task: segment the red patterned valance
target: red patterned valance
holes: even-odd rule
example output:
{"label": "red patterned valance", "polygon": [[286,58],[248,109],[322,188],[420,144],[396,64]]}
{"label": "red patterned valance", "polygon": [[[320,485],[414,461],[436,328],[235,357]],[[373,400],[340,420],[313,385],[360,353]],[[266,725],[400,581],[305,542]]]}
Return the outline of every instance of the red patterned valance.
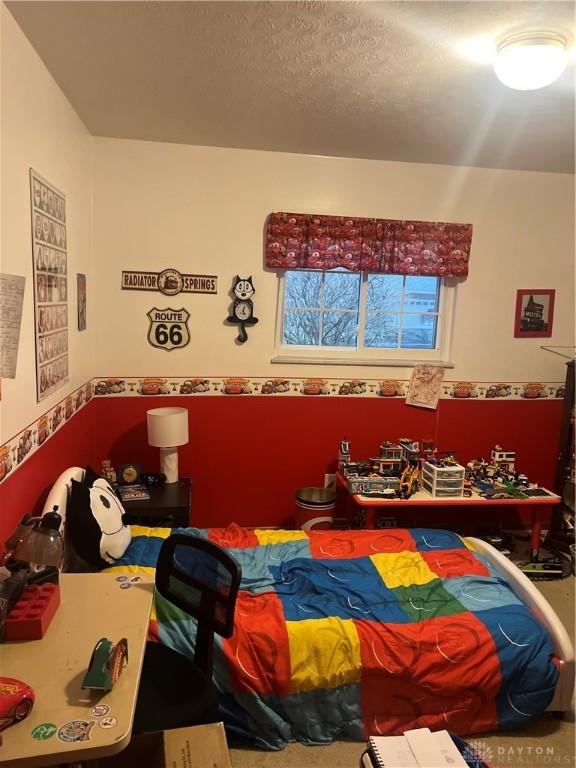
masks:
{"label": "red patterned valance", "polygon": [[399,274],[467,277],[473,225],[465,224],[343,217],[279,212],[270,214],[266,225],[265,244],[265,266],[270,268],[327,270],[342,267],[355,272],[363,271]]}

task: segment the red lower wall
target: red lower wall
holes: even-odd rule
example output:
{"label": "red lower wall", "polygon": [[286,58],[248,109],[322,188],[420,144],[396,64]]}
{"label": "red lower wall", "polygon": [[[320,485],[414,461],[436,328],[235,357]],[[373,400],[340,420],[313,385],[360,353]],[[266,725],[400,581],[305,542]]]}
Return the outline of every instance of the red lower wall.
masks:
{"label": "red lower wall", "polygon": [[91,402],[58,429],[55,434],[16,469],[15,468],[0,485],[0,551],[3,544],[25,513],[40,514],[45,500],[56,477],[69,466],[83,466],[96,460],[93,452],[97,410]]}
{"label": "red lower wall", "polygon": [[[494,443],[517,450],[519,467],[533,480],[549,487],[553,485],[562,405],[561,401],[468,402],[441,400],[436,411],[407,407],[401,399],[295,397],[229,396],[197,398],[171,396],[164,398],[108,398],[95,401],[97,423],[110,425],[98,432],[98,459],[110,458],[114,465],[136,460],[146,469],[158,470],[158,450],[148,446],[146,436],[146,410],[151,407],[174,405],[188,408],[190,419],[190,443],[179,449],[180,474],[193,478],[192,523],[201,527],[225,525],[231,521],[246,525],[291,525],[294,512],[294,494],[299,487],[323,484],[324,473],[335,471],[338,444],[344,436],[350,439],[353,458],[360,459],[375,455],[382,440],[407,436],[417,440],[433,436],[440,450],[455,449],[460,462],[479,456],[489,457]],[[428,511],[424,520],[408,520],[405,524],[434,524]]]}
{"label": "red lower wall", "polygon": [[[334,472],[338,445],[343,436],[350,439],[353,460],[377,454],[380,442],[405,436],[417,440],[433,437],[439,450],[455,450],[460,463],[481,455],[488,459],[494,443],[517,451],[517,467],[542,485],[553,487],[562,407],[561,400],[523,401],[464,401],[440,400],[437,411],[408,407],[402,399],[311,397],[229,395],[201,397],[141,397],[95,398],[0,486],[0,530],[5,538],[24,511],[37,508],[52,480],[68,465],[91,463],[98,470],[102,459],[110,458],[114,465],[136,461],[146,470],[158,471],[158,450],[147,445],[146,410],[151,407],[180,406],[188,408],[190,420],[190,443],[179,450],[181,475],[188,475],[193,479],[192,525],[221,526],[233,521],[243,525],[291,525],[294,512],[294,493],[299,487],[323,484],[324,472]],[[443,525],[458,522],[456,517],[428,511],[420,518],[412,514],[400,524]],[[512,507],[505,523],[518,526],[520,522]],[[481,522],[487,525],[501,518],[485,519],[485,510]]]}

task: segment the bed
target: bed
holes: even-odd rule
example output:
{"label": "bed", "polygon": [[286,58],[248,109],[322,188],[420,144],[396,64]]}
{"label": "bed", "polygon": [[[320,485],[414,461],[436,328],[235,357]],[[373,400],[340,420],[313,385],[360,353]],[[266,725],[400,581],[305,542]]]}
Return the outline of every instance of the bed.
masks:
{"label": "bed", "polygon": [[[541,593],[511,562],[483,541],[436,529],[405,529],[358,531],[247,530],[233,524],[224,529],[177,529],[187,534],[206,537],[228,549],[242,565],[242,581],[237,605],[234,635],[228,640],[217,639],[214,672],[229,740],[279,750],[292,741],[322,745],[337,739],[365,740],[371,734],[397,734],[414,727],[444,728],[463,735],[525,726],[546,710],[567,711],[570,707],[574,674],[574,650],[563,626]],[[132,541],[123,557],[107,570],[121,574],[153,573],[159,548],[172,529],[132,526]],[[151,637],[186,654],[193,653],[194,621],[157,598],[150,622]],[[57,493],[65,507],[65,491],[57,481],[45,506],[49,510]]]}

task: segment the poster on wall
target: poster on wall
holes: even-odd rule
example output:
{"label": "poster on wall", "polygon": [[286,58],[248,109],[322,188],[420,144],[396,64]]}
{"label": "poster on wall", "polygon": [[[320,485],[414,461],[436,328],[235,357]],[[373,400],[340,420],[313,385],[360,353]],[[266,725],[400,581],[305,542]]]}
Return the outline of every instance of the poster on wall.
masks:
{"label": "poster on wall", "polygon": [[25,285],[25,277],[0,273],[0,377],[15,378],[19,343],[23,300]]}
{"label": "poster on wall", "polygon": [[30,168],[30,183],[33,265],[36,353],[36,373],[37,401],[42,400],[68,382],[67,245],[65,195]]}
{"label": "poster on wall", "polygon": [[525,337],[531,338],[536,337],[551,337],[552,331],[555,291],[551,289],[517,289],[514,336],[518,338]]}
{"label": "poster on wall", "polygon": [[444,369],[429,365],[418,365],[414,367],[405,401],[407,405],[415,406],[433,409],[437,407],[438,402],[441,392],[441,387],[444,375]]}
{"label": "poster on wall", "polygon": [[77,273],[77,311],[78,331],[82,331],[86,330],[86,278],[85,274]]}

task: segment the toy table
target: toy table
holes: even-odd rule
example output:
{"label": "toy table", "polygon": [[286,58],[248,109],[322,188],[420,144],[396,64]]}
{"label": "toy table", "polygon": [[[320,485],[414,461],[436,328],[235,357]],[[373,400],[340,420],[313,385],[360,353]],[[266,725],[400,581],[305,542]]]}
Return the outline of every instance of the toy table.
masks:
{"label": "toy table", "polygon": [[[18,678],[31,686],[36,696],[34,707],[27,718],[1,732],[4,744],[0,749],[0,762],[4,768],[31,768],[105,757],[123,749],[130,740],[153,591],[153,576],[147,576],[123,589],[115,574],[98,573],[94,574],[62,574],[60,578],[60,605],[42,639],[0,644],[0,667],[3,676]],[[104,636],[115,642],[126,636],[128,643],[128,662],[112,690],[106,693],[81,689],[95,643]],[[88,740],[64,741],[68,734],[58,729],[74,722],[86,722],[89,728]],[[94,705],[104,705],[103,710],[93,710]]]}
{"label": "toy table", "polygon": [[382,513],[384,509],[394,509],[416,507],[458,507],[463,508],[472,506],[477,508],[511,506],[530,509],[532,518],[531,533],[531,560],[537,560],[541,534],[543,515],[545,508],[560,504],[561,500],[559,496],[548,491],[549,495],[522,499],[493,499],[485,498],[474,492],[471,497],[448,498],[436,498],[420,490],[408,499],[387,499],[350,493],[344,476],[339,471],[336,476],[337,487],[347,491],[352,502],[364,510],[366,514],[365,528],[374,528],[377,516]]}

